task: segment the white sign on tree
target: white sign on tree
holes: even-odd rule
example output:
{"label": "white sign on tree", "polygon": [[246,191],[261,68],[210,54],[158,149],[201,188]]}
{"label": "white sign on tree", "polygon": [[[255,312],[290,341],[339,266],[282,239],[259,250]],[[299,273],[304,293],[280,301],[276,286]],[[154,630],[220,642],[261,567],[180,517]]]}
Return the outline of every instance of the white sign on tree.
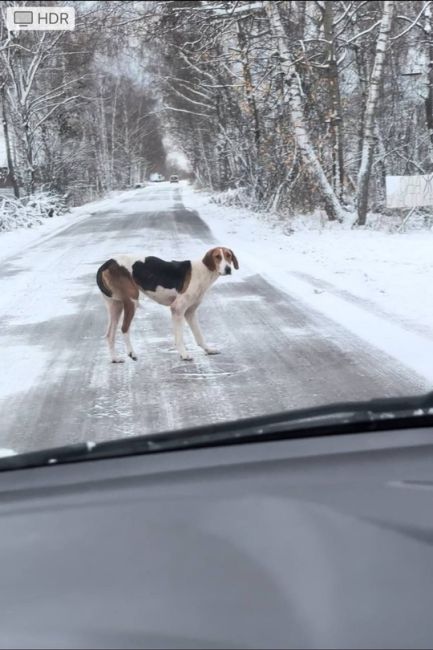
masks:
{"label": "white sign on tree", "polygon": [[404,176],[386,176],[386,202],[387,208],[413,208],[433,205],[433,174],[428,174],[424,175]]}

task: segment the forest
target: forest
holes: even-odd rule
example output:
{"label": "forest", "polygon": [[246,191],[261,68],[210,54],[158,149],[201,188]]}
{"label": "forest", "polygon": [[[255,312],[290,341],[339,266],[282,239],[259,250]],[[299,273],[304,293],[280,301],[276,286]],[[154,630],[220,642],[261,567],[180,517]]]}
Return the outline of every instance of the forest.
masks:
{"label": "forest", "polygon": [[385,212],[385,176],[427,174],[433,170],[433,15],[431,2],[300,0],[275,2],[267,1],[64,2],[76,8],[75,31],[7,31],[5,20],[6,7],[24,3],[2,2],[0,22],[0,98],[5,156],[4,172],[17,199],[43,191],[54,193],[73,206],[149,179],[151,173],[181,173],[203,188],[227,194],[231,201],[288,216],[321,208],[328,219],[342,221],[350,214],[355,225],[364,226],[369,212]]}

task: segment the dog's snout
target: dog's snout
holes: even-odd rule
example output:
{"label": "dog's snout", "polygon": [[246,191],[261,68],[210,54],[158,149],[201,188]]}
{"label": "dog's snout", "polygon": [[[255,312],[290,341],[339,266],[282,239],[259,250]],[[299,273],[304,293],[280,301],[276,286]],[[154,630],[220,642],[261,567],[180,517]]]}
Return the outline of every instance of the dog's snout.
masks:
{"label": "dog's snout", "polygon": [[225,274],[228,275],[226,274],[231,274],[231,267],[227,265],[225,268]]}

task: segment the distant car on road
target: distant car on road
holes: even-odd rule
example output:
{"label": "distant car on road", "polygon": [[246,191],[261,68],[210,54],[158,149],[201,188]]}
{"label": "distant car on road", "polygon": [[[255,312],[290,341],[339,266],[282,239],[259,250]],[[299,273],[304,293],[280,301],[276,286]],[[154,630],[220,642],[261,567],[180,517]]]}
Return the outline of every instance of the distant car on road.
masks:
{"label": "distant car on road", "polygon": [[150,176],[150,180],[153,182],[163,182],[165,179],[163,175],[159,173],[154,173]]}
{"label": "distant car on road", "polygon": [[179,177],[176,175],[171,175],[170,178],[170,183],[178,183],[179,181]]}

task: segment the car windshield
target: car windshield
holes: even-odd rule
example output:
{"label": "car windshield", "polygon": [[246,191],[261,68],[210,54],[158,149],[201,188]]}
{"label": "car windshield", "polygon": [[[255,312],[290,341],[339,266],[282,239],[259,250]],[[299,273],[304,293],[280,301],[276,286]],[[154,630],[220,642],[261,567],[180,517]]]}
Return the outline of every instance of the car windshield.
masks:
{"label": "car windshield", "polygon": [[431,390],[433,378],[433,181],[433,14],[430,2],[259,2],[208,1],[0,3],[0,331],[1,343],[0,404],[0,456],[80,443],[100,443],[236,421],[338,403],[421,395]]}

